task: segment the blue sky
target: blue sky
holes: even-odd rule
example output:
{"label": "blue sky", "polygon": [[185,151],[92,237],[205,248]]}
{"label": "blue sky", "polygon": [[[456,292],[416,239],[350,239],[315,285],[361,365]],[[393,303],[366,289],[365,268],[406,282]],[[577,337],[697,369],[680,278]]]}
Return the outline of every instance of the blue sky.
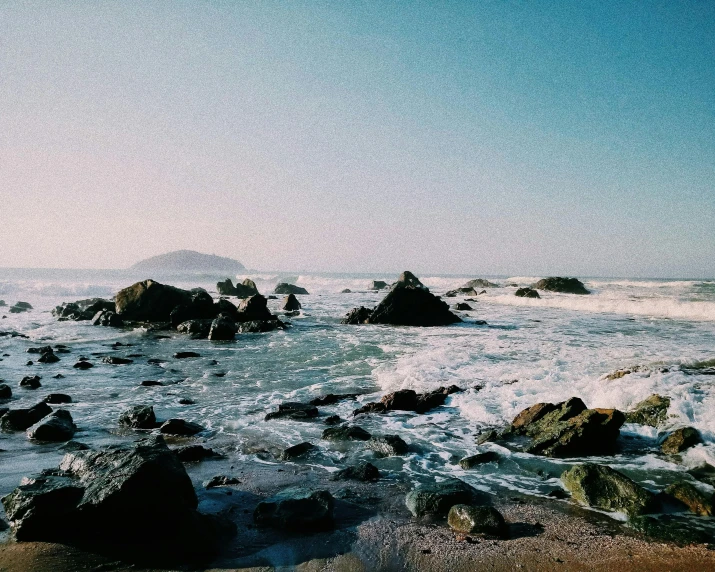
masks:
{"label": "blue sky", "polygon": [[711,2],[93,2],[0,2],[0,266],[125,267],[141,258],[182,247],[234,257],[258,269],[341,271],[414,271],[477,274],[551,274],[686,277],[715,277],[715,5]]}

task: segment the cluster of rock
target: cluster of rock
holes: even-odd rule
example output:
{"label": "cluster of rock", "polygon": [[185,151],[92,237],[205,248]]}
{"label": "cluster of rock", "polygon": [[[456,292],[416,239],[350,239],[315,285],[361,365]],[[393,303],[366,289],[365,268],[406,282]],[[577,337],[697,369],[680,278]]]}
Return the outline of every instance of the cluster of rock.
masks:
{"label": "cluster of rock", "polygon": [[[26,312],[33,309],[32,305],[27,302],[19,301],[8,309],[10,313],[21,313]],[[8,305],[3,301],[0,301],[1,302],[0,306],[4,306]]]}
{"label": "cluster of rock", "polygon": [[253,280],[246,278],[239,285],[238,283],[234,286],[231,280],[227,278],[224,282],[219,281],[216,285],[218,294],[222,296],[234,296],[242,298],[246,298],[254,295],[259,294],[256,284]]}
{"label": "cluster of rock", "polygon": [[[25,431],[28,438],[35,441],[56,442],[62,442],[70,440],[73,436],[77,428],[69,411],[62,409],[53,410],[47,403],[59,404],[71,402],[71,398],[63,394],[50,394],[41,402],[29,408],[8,409],[0,407],[0,427],[3,431],[14,432]],[[3,384],[6,389],[2,392],[7,398],[11,397],[11,392],[9,387]],[[0,392],[4,388],[0,386]]]}
{"label": "cluster of rock", "polygon": [[441,387],[435,390],[421,394],[409,389],[401,390],[387,394],[382,397],[381,401],[368,403],[361,407],[353,411],[353,416],[369,413],[386,413],[390,411],[409,411],[419,413],[424,413],[439,406],[443,405],[448,397],[454,393],[462,391],[459,387],[453,385],[446,387]]}

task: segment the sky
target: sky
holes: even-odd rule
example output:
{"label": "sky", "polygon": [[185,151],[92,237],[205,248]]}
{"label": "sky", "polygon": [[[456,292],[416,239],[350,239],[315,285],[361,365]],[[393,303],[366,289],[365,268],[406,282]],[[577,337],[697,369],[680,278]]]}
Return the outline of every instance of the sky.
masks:
{"label": "sky", "polygon": [[429,273],[659,277],[715,277],[715,2],[703,0],[682,1],[353,1],[31,2],[0,0],[0,267],[124,268],[143,258],[182,248],[237,258],[248,268],[285,271],[372,272],[410,270]]}

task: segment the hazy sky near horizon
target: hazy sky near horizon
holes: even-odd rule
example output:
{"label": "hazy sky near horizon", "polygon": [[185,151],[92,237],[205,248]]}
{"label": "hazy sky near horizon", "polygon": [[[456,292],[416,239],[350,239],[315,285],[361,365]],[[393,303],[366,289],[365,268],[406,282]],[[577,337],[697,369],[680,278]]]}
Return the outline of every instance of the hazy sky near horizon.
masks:
{"label": "hazy sky near horizon", "polygon": [[0,267],[125,267],[147,256],[184,248],[236,258],[250,268],[293,271],[400,271],[489,274],[715,277],[715,3],[707,1],[374,1],[146,2],[0,1]]}

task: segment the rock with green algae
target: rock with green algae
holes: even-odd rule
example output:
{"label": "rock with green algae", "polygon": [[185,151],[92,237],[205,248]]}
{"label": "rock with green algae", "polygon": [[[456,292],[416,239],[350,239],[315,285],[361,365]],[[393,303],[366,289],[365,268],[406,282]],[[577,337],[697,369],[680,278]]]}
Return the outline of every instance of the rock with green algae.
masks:
{"label": "rock with green algae", "polygon": [[473,487],[458,479],[448,479],[438,483],[419,485],[407,494],[405,501],[408,509],[415,517],[431,516],[436,517],[444,517],[455,504],[471,504],[477,492]]}
{"label": "rock with green algae", "polygon": [[461,533],[470,534],[483,534],[500,538],[504,538],[508,536],[508,527],[501,513],[492,507],[486,506],[472,506],[464,504],[458,504],[451,507],[448,514],[448,525],[454,530]]}
{"label": "rock with green algae", "polygon": [[666,421],[667,411],[671,402],[670,398],[656,394],[652,394],[651,396],[636,404],[633,410],[626,413],[626,422],[657,427]]}
{"label": "rock with green algae", "polygon": [[684,504],[690,512],[702,516],[713,516],[713,494],[706,494],[702,492],[692,484],[685,481],[678,481],[666,487],[665,492]]}
{"label": "rock with green algae", "polygon": [[661,445],[661,451],[665,454],[677,454],[685,450],[702,442],[702,438],[697,430],[691,427],[683,427],[671,432],[665,439]]}
{"label": "rock with green algae", "polygon": [[690,518],[677,515],[642,515],[633,517],[628,523],[631,528],[640,532],[649,539],[659,541],[676,543],[681,545],[711,543],[715,540],[713,531],[701,526]]}

